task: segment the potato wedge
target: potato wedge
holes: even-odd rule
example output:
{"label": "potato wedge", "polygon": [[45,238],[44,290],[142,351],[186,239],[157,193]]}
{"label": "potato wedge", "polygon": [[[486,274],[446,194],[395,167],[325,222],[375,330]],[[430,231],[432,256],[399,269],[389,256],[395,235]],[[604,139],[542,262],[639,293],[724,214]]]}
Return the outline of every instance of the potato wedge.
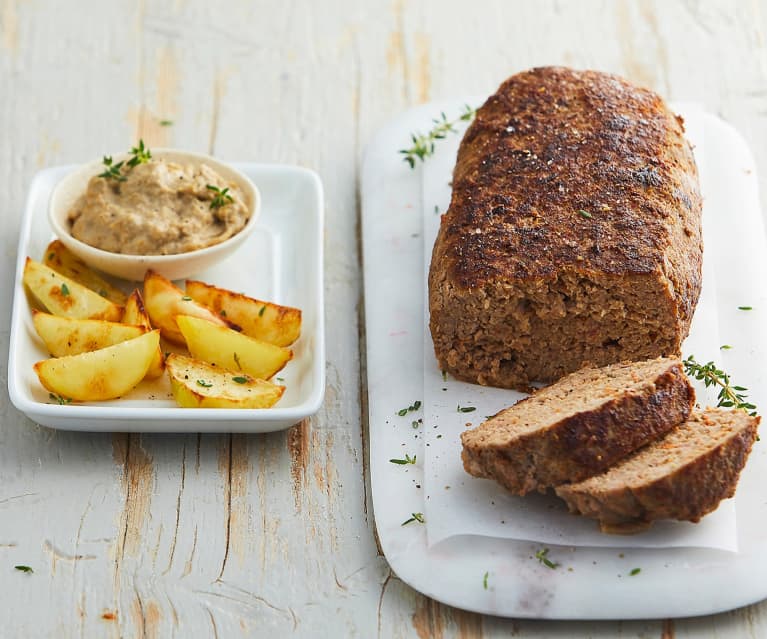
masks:
{"label": "potato wedge", "polygon": [[64,400],[87,401],[97,401],[117,398],[127,393],[142,380],[146,373],[159,343],[159,331],[151,331],[133,339],[105,348],[81,354],[45,360],[35,363],[34,369],[44,387]]}
{"label": "potato wedge", "polygon": [[143,327],[99,320],[70,318],[57,316],[39,311],[33,309],[33,324],[38,334],[45,344],[49,352],[55,357],[69,356],[101,349],[142,335],[148,330]]}
{"label": "potato wedge", "polygon": [[203,407],[216,408],[268,408],[274,405],[283,394],[285,387],[240,373],[235,373],[207,363],[178,354],[169,354],[167,361],[167,366],[173,395],[179,406],[187,408]]}
{"label": "potato wedge", "polygon": [[[123,317],[121,323],[141,326],[148,330],[153,328],[142,297],[138,289],[134,289],[126,302]],[[159,377],[163,374],[165,367],[165,358],[161,346],[158,346],[157,351],[147,372],[146,376],[150,379],[155,379]]]}
{"label": "potato wedge", "polygon": [[75,255],[59,240],[54,240],[46,247],[43,263],[50,268],[90,289],[118,305],[123,306],[127,300],[124,292],[111,284],[94,271],[83,261]]}
{"label": "potato wedge", "polygon": [[180,315],[176,318],[178,327],[183,334],[192,357],[233,371],[244,372],[255,378],[268,379],[284,367],[292,357],[291,350],[252,338],[233,330],[196,317]]}
{"label": "potato wedge", "polygon": [[153,325],[160,329],[163,337],[170,341],[181,345],[185,344],[184,337],[179,330],[176,321],[176,316],[183,315],[198,317],[223,327],[235,326],[224,320],[205,307],[199,304],[169,280],[156,272],[149,270],[146,274],[144,282],[144,297],[146,308]]}
{"label": "potato wedge", "polygon": [[209,308],[215,313],[233,322],[241,327],[244,334],[279,346],[288,346],[298,339],[301,329],[301,310],[293,307],[283,306],[253,298],[195,280],[186,280],[186,294],[199,303]]}
{"label": "potato wedge", "polygon": [[122,307],[101,296],[88,288],[44,265],[27,257],[23,277],[23,282],[37,300],[49,311],[55,315],[85,319],[101,319],[109,321],[119,321],[123,313]]}

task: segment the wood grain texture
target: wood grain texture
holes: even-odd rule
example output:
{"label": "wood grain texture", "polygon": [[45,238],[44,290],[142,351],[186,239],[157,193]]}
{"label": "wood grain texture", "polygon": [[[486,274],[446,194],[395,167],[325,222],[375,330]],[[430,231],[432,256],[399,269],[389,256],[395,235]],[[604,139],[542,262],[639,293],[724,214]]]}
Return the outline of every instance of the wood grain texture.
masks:
{"label": "wood grain texture", "polygon": [[[315,168],[323,178],[326,197],[327,396],[321,412],[286,432],[266,435],[109,435],[57,432],[34,425],[10,405],[6,389],[10,312],[0,318],[0,583],[3,637],[535,637],[763,637],[767,632],[766,603],[707,618],[621,622],[536,622],[484,617],[445,606],[414,592],[391,572],[376,543],[365,456],[388,453],[368,449],[365,391],[362,295],[360,255],[357,168],[365,142],[383,124],[408,106],[440,97],[491,93],[507,75],[530,66],[555,63],[614,71],[656,89],[670,99],[699,101],[739,127],[756,155],[763,195],[767,189],[767,10],[759,0],[644,1],[480,0],[472,5],[436,0],[336,0],[326,3],[180,0],[77,3],[0,0],[0,178],[5,185],[0,280],[2,308],[9,309],[20,217],[31,176],[42,166],[85,161],[143,138],[151,146],[166,145],[211,152],[225,159],[293,163]],[[33,566],[34,575],[13,570],[16,563]]]}

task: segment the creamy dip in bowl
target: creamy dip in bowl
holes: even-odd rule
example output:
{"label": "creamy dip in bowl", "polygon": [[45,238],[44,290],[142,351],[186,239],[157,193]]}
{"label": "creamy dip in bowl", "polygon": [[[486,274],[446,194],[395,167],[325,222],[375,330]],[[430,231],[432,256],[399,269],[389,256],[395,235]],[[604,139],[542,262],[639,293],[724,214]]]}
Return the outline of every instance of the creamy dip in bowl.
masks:
{"label": "creamy dip in bowl", "polygon": [[70,250],[92,266],[112,275],[131,280],[142,280],[147,269],[151,268],[172,279],[180,279],[205,269],[228,255],[241,244],[255,227],[260,207],[260,193],[248,178],[234,169],[206,155],[165,149],[152,150],[149,162],[128,166],[131,154],[113,155],[110,164],[95,162],[77,169],[62,180],[53,192],[49,208],[49,219],[54,231]]}

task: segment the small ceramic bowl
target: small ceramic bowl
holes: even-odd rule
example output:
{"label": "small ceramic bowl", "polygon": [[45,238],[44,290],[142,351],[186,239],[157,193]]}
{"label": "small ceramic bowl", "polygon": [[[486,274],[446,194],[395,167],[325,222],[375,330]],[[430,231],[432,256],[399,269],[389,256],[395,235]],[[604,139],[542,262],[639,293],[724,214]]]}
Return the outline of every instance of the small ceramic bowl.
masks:
{"label": "small ceramic bowl", "polygon": [[[103,164],[99,161],[82,166],[65,177],[56,187],[52,194],[48,212],[49,221],[55,233],[66,247],[89,265],[111,275],[133,281],[143,280],[146,270],[152,269],[171,279],[182,279],[204,270],[227,257],[244,241],[255,228],[260,211],[261,200],[259,191],[245,175],[207,155],[169,149],[152,149],[152,159],[165,159],[181,165],[207,165],[227,180],[236,184],[244,192],[246,203],[250,210],[249,222],[237,234],[218,244],[185,253],[169,255],[131,255],[114,253],[93,247],[73,237],[68,215],[75,202],[85,191],[90,178],[103,171]],[[113,155],[115,162],[129,159],[129,154]]]}

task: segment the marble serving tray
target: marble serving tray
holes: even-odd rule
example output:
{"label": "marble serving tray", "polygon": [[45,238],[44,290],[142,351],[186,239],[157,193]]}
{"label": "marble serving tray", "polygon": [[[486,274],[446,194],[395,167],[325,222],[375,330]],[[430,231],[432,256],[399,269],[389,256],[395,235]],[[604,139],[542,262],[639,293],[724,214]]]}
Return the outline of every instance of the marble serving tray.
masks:
{"label": "marble serving tray", "polygon": [[[376,524],[382,548],[396,575],[424,594],[451,605],[492,615],[556,619],[626,619],[701,615],[739,607],[767,597],[767,505],[763,488],[767,475],[767,450],[763,442],[756,444],[734,499],[737,522],[737,552],[707,548],[636,548],[628,536],[623,547],[577,547],[474,535],[453,536],[429,546],[427,537],[428,521],[403,523],[424,511],[424,430],[422,406],[401,416],[397,412],[423,399],[424,369],[424,312],[424,264],[423,215],[439,213],[442,193],[434,192],[434,179],[424,180],[424,166],[411,170],[397,151],[409,145],[411,132],[429,130],[434,117],[459,115],[464,104],[480,105],[483,98],[465,98],[423,105],[400,116],[373,137],[364,156],[361,179],[370,438],[370,469]],[[705,214],[716,222],[707,236],[705,259],[714,262],[718,332],[736,347],[720,353],[719,363],[746,387],[757,407],[767,402],[764,340],[756,339],[767,314],[767,254],[753,158],[744,140],[731,126],[694,105],[674,105],[691,127],[697,129],[706,141],[696,150],[705,202]],[[444,183],[449,183],[460,133],[437,143],[436,157],[445,168]],[[552,570],[535,557],[545,546],[558,567]],[[406,453],[417,458],[417,464],[390,464],[391,458],[403,458]],[[754,308],[747,314],[737,308],[743,304]]]}

